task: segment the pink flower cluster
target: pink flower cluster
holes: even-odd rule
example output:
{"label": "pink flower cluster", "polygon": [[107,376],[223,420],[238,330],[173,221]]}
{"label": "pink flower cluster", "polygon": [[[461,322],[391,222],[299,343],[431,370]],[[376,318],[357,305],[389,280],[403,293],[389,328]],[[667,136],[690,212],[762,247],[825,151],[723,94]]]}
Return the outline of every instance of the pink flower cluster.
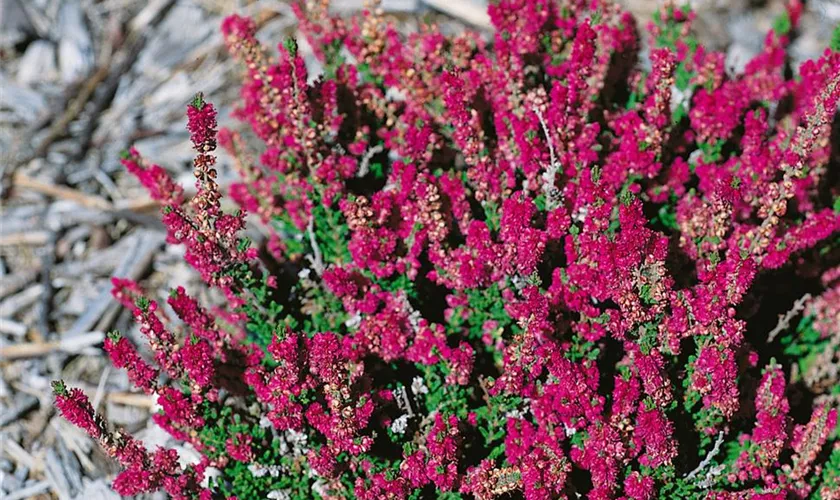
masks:
{"label": "pink flower cluster", "polygon": [[63,383],[57,382],[52,385],[56,396],[56,407],[67,420],[85,430],[88,434],[97,439],[107,453],[120,462],[124,469],[114,480],[113,487],[118,494],[130,496],[164,489],[172,498],[185,500],[195,498],[206,500],[212,499],[211,491],[198,487],[198,480],[207,464],[198,464],[194,467],[183,468],[179,463],[177,451],[173,449],[158,448],[154,453],[148,452],[141,442],[120,431],[112,432],[108,430],[100,417],[94,410],[86,395],[80,389],[66,389]]}
{"label": "pink flower cluster", "polygon": [[[827,491],[837,480],[824,456],[836,438],[837,399],[820,383],[833,374],[809,368],[814,358],[834,363],[840,337],[831,326],[838,310],[836,236],[840,228],[839,191],[830,172],[839,165],[831,142],[840,93],[840,50],[829,49],[791,74],[786,57],[803,5],[793,0],[742,75],[727,74],[724,54],[705,49],[693,36],[694,13],[666,1],[649,28],[649,69],[636,63],[642,43],[633,17],[608,0],[562,1],[499,0],[488,9],[496,30],[491,44],[474,32],[449,37],[431,25],[406,35],[377,8],[349,20],[332,16],[325,1],[299,2],[293,7],[325,73],[311,82],[296,40],[286,40],[274,55],[258,41],[256,22],[232,15],[221,26],[229,51],[247,67],[236,116],[265,146],[251,152],[243,132],[217,131],[216,109],[199,94],[187,109],[198,194],[188,201],[167,175],[131,150],[123,163],[161,204],[171,242],[185,245],[187,261],[228,299],[225,307],[208,311],[179,287],[162,304],[146,298],[136,283],[115,279],[114,297],[131,310],[151,348],[154,364],[146,362],[126,338],[111,334],[104,348],[140,389],[159,398],[155,422],[204,454],[199,465],[187,471],[170,464],[169,451],[143,458],[148,478],[131,462],[115,484],[127,492],[134,473],[140,491],[203,480],[204,467],[216,467],[222,477],[193,495],[348,498],[492,498],[513,494],[531,500],[557,498],[802,498]],[[801,326],[783,325],[796,337],[806,325],[816,333],[776,345],[761,329],[788,292],[765,282],[776,280],[827,290],[807,306]],[[244,210],[258,215],[268,236],[259,249],[243,238],[244,213],[223,213],[213,153],[218,143],[230,152],[241,179],[229,194]],[[111,435],[79,393],[58,393],[61,413],[101,441]],[[804,365],[807,386],[820,401],[793,397],[790,382]]]}

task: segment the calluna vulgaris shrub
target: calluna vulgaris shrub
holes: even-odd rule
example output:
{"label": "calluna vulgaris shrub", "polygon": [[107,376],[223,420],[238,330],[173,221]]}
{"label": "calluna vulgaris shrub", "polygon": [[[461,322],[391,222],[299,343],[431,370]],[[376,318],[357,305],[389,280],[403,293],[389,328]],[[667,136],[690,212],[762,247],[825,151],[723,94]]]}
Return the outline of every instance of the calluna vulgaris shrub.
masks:
{"label": "calluna vulgaris shrub", "polygon": [[[124,468],[112,485],[125,496],[163,489],[175,498],[633,498],[840,498],[840,442],[836,428],[840,385],[840,212],[835,114],[840,96],[840,29],[821,57],[792,71],[785,56],[803,6],[793,0],[764,39],[764,49],[736,76],[726,69],[724,56],[696,43],[690,9],[666,5],[641,36],[631,15],[606,0],[499,0],[488,9],[496,30],[491,44],[472,32],[448,37],[432,26],[405,37],[376,9],[350,21],[329,17],[325,1],[295,6],[302,28],[323,66],[324,74],[311,85],[295,40],[284,41],[275,60],[255,38],[255,21],[232,15],[221,26],[229,51],[246,66],[241,105],[234,113],[266,144],[257,152],[237,133],[217,129],[216,109],[200,95],[187,107],[198,193],[189,199],[161,167],[148,163],[132,148],[122,161],[160,203],[170,243],[185,245],[187,261],[227,299],[225,307],[207,308],[178,287],[163,305],[146,297],[136,282],[115,279],[114,296],[133,311],[155,358],[149,362],[119,333],[109,334],[104,348],[138,388],[157,397],[156,423],[201,453],[201,461],[184,465],[174,449],[149,450],[122,430],[111,430],[80,391],[55,382],[56,405],[64,416],[94,437]],[[223,212],[213,153],[217,144],[231,152],[241,179],[228,193],[244,210]],[[270,237],[258,248],[242,236],[246,212],[260,217]],[[649,38],[649,55],[640,54],[642,36]]]}

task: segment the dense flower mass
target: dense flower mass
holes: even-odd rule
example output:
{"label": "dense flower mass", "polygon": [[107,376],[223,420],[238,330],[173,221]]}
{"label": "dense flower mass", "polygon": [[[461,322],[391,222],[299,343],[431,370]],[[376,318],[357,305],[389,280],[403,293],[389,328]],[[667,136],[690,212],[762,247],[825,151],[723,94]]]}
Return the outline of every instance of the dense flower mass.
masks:
{"label": "dense flower mass", "polygon": [[[185,245],[187,261],[227,299],[224,307],[206,307],[180,287],[159,303],[130,280],[114,279],[114,296],[134,314],[154,358],[147,361],[127,338],[110,333],[103,347],[139,389],[157,397],[155,422],[202,457],[190,464],[170,448],[150,451],[122,431],[111,431],[81,391],[56,382],[56,406],[66,418],[93,436],[125,468],[112,485],[122,495],[164,490],[175,498],[324,498],[729,499],[840,498],[840,452],[837,423],[840,382],[840,202],[837,112],[840,98],[840,27],[820,58],[792,68],[786,58],[803,5],[792,0],[742,74],[731,74],[721,53],[705,49],[693,36],[691,9],[666,2],[643,34],[630,15],[608,0],[500,0],[491,3],[492,39],[470,32],[448,37],[433,25],[405,34],[375,7],[350,20],[331,16],[327,0],[295,3],[301,27],[319,59],[322,74],[310,75],[294,39],[281,43],[276,54],[259,43],[255,21],[231,15],[221,27],[228,49],[245,67],[238,117],[265,146],[255,151],[240,131],[218,130],[216,108],[200,94],[187,106],[197,192],[190,198],[165,172],[131,148],[122,162],[161,204],[170,243]],[[228,193],[243,210],[223,211],[214,150],[227,149],[241,178]],[[256,244],[243,237],[246,211],[257,216],[268,238]]]}

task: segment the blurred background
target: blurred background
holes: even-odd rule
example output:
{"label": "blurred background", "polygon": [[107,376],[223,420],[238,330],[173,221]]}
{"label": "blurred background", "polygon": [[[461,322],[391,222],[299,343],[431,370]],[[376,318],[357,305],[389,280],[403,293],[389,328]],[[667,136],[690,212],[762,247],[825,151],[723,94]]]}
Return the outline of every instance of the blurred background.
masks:
{"label": "blurred background", "polygon": [[[148,421],[155,401],[132,390],[124,373],[113,369],[100,347],[106,331],[117,328],[140,345],[140,336],[128,313],[110,297],[110,276],[139,279],[151,296],[159,299],[178,284],[201,296],[202,288],[183,260],[181,248],[166,248],[157,209],[138,184],[119,164],[119,153],[133,144],[146,158],[167,168],[189,191],[192,187],[191,148],[185,126],[185,105],[198,90],[220,109],[220,125],[239,129],[228,115],[237,98],[241,67],[226,54],[218,27],[223,17],[234,12],[253,16],[260,26],[259,37],[271,48],[297,30],[288,2],[277,0],[0,0],[0,372],[0,499],[49,498],[119,499],[107,486],[115,468],[86,435],[56,415],[48,382],[59,377],[84,390],[111,422],[139,435],[148,445],[176,445]],[[774,18],[785,9],[781,0],[702,0],[692,2],[700,17],[695,25],[701,40],[711,48],[726,51],[729,68],[737,72],[759,50]],[[408,32],[423,22],[435,22],[448,33],[472,28],[492,37],[485,0],[384,0],[381,5]],[[791,68],[817,55],[828,45],[832,29],[840,20],[840,0],[807,1],[799,34],[792,47]],[[656,0],[623,0],[644,27],[657,6]],[[332,9],[344,16],[362,9],[362,0],[333,0]],[[312,77],[320,70],[304,40],[298,37]],[[219,166],[223,185],[234,177],[223,154]],[[181,447],[184,461],[198,454]],[[261,239],[255,224],[253,238]]]}

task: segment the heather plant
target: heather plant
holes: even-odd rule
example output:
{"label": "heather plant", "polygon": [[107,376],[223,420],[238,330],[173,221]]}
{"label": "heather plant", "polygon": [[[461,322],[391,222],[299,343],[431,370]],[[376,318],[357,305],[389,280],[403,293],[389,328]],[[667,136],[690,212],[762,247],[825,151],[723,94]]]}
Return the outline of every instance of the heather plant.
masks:
{"label": "heather plant", "polygon": [[[792,0],[741,75],[727,70],[724,54],[705,49],[693,36],[691,10],[666,3],[643,35],[631,15],[607,0],[497,0],[488,9],[496,31],[491,42],[469,32],[447,37],[432,25],[406,36],[375,7],[352,19],[331,18],[324,0],[295,5],[301,28],[324,68],[313,84],[295,40],[285,40],[274,54],[256,40],[253,20],[231,15],[221,26],[228,49],[245,67],[238,117],[264,145],[217,126],[215,107],[200,94],[187,107],[197,192],[189,198],[164,170],[130,149],[122,162],[161,204],[169,242],[185,246],[185,259],[227,300],[224,308],[204,305],[178,287],[160,304],[133,282],[114,279],[114,295],[133,312],[155,358],[146,360],[127,338],[113,332],[103,347],[139,389],[158,398],[155,422],[202,456],[185,464],[172,449],[151,450],[101,419],[82,392],[55,382],[56,405],[65,417],[89,433],[124,467],[112,485],[124,496],[163,489],[174,498],[518,498],[693,498],[728,499],[840,498],[840,443],[836,424],[840,387],[840,265],[837,114],[840,85],[840,28],[820,58],[792,69],[786,56],[803,5]],[[227,193],[243,210],[223,212],[214,155],[217,145],[230,152],[241,178]],[[243,236],[246,212],[259,218],[269,237],[257,246]]]}

